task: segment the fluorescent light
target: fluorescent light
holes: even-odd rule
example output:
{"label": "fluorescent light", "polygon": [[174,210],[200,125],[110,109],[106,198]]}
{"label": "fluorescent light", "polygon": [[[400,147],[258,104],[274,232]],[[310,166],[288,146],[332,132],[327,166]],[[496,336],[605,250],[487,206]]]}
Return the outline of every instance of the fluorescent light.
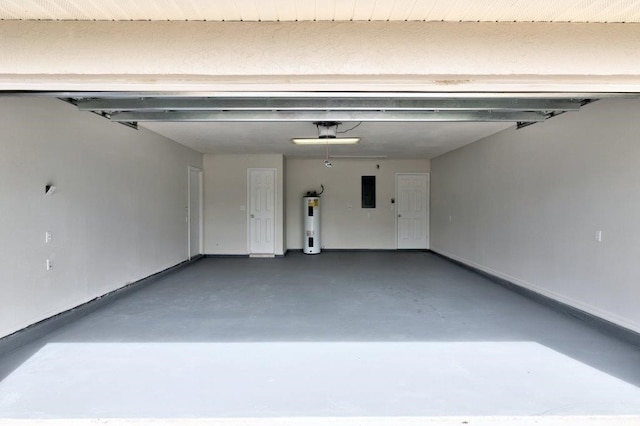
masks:
{"label": "fluorescent light", "polygon": [[295,138],[291,140],[294,144],[301,145],[332,145],[353,144],[357,144],[361,138]]}
{"label": "fluorescent light", "polygon": [[377,159],[386,158],[389,156],[385,155],[330,155],[330,158],[339,159]]}

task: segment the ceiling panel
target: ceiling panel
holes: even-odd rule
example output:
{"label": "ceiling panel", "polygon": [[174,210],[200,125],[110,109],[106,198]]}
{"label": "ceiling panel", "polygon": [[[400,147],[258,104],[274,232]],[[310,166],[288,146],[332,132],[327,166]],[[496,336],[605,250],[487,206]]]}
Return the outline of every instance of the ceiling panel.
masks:
{"label": "ceiling panel", "polygon": [[[146,122],[139,125],[203,153],[219,154],[276,153],[291,157],[322,158],[326,156],[326,145],[304,146],[294,145],[290,140],[295,137],[310,138],[318,137],[317,128],[311,123],[297,122],[192,122],[186,123]],[[329,155],[371,156],[382,155],[391,158],[432,158],[515,125],[513,123],[386,123],[365,122],[343,136],[361,137],[360,144],[347,146],[331,145],[329,149]],[[349,129],[359,123],[353,122],[345,122],[339,127],[339,131]]]}
{"label": "ceiling panel", "polygon": [[230,19],[228,20],[255,21],[253,22],[262,20],[261,15],[255,1],[253,0],[233,0],[235,1],[226,2],[229,4],[229,8],[236,17],[235,19]]}
{"label": "ceiling panel", "polygon": [[[257,0],[252,0],[255,6],[256,11],[257,15],[259,21],[277,21],[279,18],[279,9],[284,7],[279,5],[286,2],[279,1],[267,2]],[[284,8],[288,7],[285,4]]]}
{"label": "ceiling panel", "polygon": [[541,0],[534,2],[527,0],[304,0],[70,0],[0,0],[0,19],[7,20],[24,19],[45,20],[143,20],[250,21],[368,21],[425,21],[550,22],[640,22],[640,2],[633,0]]}
{"label": "ceiling panel", "polygon": [[342,2],[336,2],[335,10],[335,14],[332,20],[340,21],[351,20],[353,16],[355,10],[356,2],[354,1],[344,1]]}
{"label": "ceiling panel", "polygon": [[296,7],[296,0],[269,0],[265,1],[261,0],[256,0],[261,4],[261,8],[274,9],[276,13],[275,20],[284,21],[295,21],[298,19],[298,15]]}
{"label": "ceiling panel", "polygon": [[[312,20],[317,19],[316,10],[316,1],[294,1],[294,9],[296,13],[296,20]],[[270,0],[267,1],[270,2]]]}
{"label": "ceiling panel", "polygon": [[371,20],[378,21],[385,21],[389,20],[396,2],[394,1],[385,1],[381,2],[374,2],[374,6],[372,11]]}

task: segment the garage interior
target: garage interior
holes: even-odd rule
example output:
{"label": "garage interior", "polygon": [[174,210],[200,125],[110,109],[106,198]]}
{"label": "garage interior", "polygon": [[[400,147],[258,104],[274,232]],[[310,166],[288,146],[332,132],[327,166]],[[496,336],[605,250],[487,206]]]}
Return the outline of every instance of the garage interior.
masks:
{"label": "garage interior", "polygon": [[[115,0],[92,3],[59,0],[44,7],[35,1],[0,6],[0,111],[0,221],[3,240],[0,250],[0,422],[24,419],[173,419],[266,424],[270,421],[370,424],[413,422],[540,422],[570,424],[629,424],[640,419],[639,245],[640,79],[640,6],[602,1],[539,2],[534,10],[520,2],[365,1],[167,2],[149,0],[134,6]],[[308,241],[303,195],[320,190],[320,255],[301,253]],[[322,123],[338,126],[335,136],[360,138],[356,144],[296,145],[293,138],[318,138]],[[375,177],[374,203],[364,207],[362,177]],[[403,176],[426,182],[407,199]],[[403,207],[423,205],[409,229]],[[269,215],[260,216],[263,200]]]}

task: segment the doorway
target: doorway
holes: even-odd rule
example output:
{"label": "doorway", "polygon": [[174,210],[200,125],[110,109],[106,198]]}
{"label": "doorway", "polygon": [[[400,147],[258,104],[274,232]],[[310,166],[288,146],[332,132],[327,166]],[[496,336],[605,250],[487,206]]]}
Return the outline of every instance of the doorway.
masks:
{"label": "doorway", "polygon": [[276,169],[272,168],[256,168],[254,169],[248,169],[248,213],[248,249],[250,256],[275,256],[275,220],[276,190],[275,186],[276,180]]}
{"label": "doorway", "polygon": [[397,249],[429,249],[429,175],[422,173],[403,173],[401,174],[396,174],[396,193]]}
{"label": "doorway", "polygon": [[188,230],[188,258],[189,260],[196,256],[202,254],[202,221],[203,217],[202,210],[202,201],[203,197],[202,184],[202,170],[191,166],[188,166],[188,210],[187,214]]}

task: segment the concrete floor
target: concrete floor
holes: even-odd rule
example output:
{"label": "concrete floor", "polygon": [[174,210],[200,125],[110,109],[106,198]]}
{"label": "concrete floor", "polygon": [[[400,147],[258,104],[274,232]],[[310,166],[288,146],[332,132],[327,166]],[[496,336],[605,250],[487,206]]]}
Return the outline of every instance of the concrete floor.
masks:
{"label": "concrete floor", "polygon": [[327,252],[315,257],[293,253],[282,259],[217,258],[200,260],[92,313],[0,359],[0,418],[185,418],[288,417],[489,416],[640,415],[640,349],[506,289],[428,252],[378,252],[346,253]]}

